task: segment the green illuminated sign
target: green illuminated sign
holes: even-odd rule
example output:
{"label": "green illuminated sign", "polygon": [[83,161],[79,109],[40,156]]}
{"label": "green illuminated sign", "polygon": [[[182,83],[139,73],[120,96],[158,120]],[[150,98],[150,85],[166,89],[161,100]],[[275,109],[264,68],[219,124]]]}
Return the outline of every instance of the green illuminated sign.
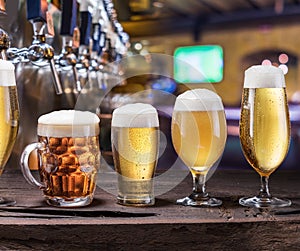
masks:
{"label": "green illuminated sign", "polygon": [[223,78],[223,50],[221,46],[215,45],[202,45],[198,46],[193,46],[179,47],[175,50],[174,55],[174,78],[177,82],[182,83],[213,83],[220,82]]}

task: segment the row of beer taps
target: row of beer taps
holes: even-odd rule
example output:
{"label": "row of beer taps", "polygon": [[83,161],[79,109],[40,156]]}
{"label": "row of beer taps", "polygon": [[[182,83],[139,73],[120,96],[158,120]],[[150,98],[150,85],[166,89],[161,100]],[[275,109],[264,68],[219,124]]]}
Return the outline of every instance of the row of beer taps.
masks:
{"label": "row of beer taps", "polygon": [[[50,1],[51,4],[61,12],[61,24],[59,28],[62,44],[61,53],[55,56],[55,51],[51,44],[47,42],[48,38],[55,36],[54,32],[53,21],[48,11],[48,0],[26,0],[27,8],[27,20],[32,24],[33,32],[33,39],[30,47],[18,48],[14,48],[10,47],[10,39],[8,34],[4,30],[0,29],[0,58],[12,61],[14,64],[28,62],[40,67],[50,65],[55,91],[58,95],[64,93],[63,83],[61,82],[60,73],[64,71],[72,71],[74,82],[74,93],[80,93],[85,83],[89,81],[90,76],[94,74],[101,74],[103,80],[99,80],[99,88],[105,88],[105,82],[106,74],[118,75],[119,73],[117,64],[112,64],[122,58],[126,54],[129,43],[129,37],[118,20],[116,12],[112,0],[60,0]],[[5,0],[0,0],[0,11],[5,14]],[[81,80],[84,75],[84,81]]]}

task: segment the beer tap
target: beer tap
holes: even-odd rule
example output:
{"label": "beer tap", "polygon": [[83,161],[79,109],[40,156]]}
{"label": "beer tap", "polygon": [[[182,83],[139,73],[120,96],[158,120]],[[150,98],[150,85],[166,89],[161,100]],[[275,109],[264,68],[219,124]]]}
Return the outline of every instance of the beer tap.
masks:
{"label": "beer tap", "polygon": [[[62,88],[61,82],[59,76],[55,67],[54,56],[54,50],[52,46],[46,43],[46,20],[48,5],[47,0],[27,0],[27,20],[31,22],[33,29],[33,40],[31,46],[28,48],[9,48],[6,53],[8,59],[14,63],[23,62],[30,62],[34,65],[43,67],[50,64],[50,66],[54,82],[54,86],[55,90],[58,95],[63,93]],[[49,22],[48,32],[53,26],[51,28],[51,22]]]}
{"label": "beer tap", "polygon": [[91,71],[98,71],[99,69],[98,56],[100,48],[100,44],[101,30],[100,18],[101,13],[101,9],[99,8],[101,1],[102,0],[95,0],[95,4],[93,9],[92,20],[92,39],[91,58]]}
{"label": "beer tap", "polygon": [[76,0],[64,0],[62,3],[62,12],[61,25],[60,34],[62,37],[62,51],[60,55],[57,60],[59,66],[63,68],[61,69],[68,68],[70,65],[72,68],[77,93],[81,91],[81,85],[78,77],[78,73],[76,68],[77,58],[74,52],[73,47],[74,45],[73,40],[74,30],[76,26],[77,12],[77,5]]}
{"label": "beer tap", "polygon": [[84,69],[88,75],[88,71],[90,64],[90,38],[92,22],[92,16],[91,12],[92,4],[89,0],[77,0],[77,1],[80,5],[79,4],[80,20],[80,39],[79,54],[79,58],[77,66],[80,69]]}
{"label": "beer tap", "polygon": [[59,76],[55,67],[54,54],[54,50],[52,46],[46,43],[46,31],[45,33],[46,27],[46,14],[48,7],[47,0],[27,0],[27,19],[32,23],[33,29],[33,38],[32,45],[28,49],[28,57],[32,64],[39,66],[44,66],[50,63],[50,67],[51,69],[54,82],[54,87],[57,94],[63,94],[62,87]]}
{"label": "beer tap", "polygon": [[99,82],[99,86],[104,87],[109,85],[109,82],[113,82],[120,81],[115,79],[116,78],[123,74],[123,70],[120,68],[121,66],[118,62],[125,53],[126,49],[123,40],[123,36],[125,39],[125,32],[124,32],[121,24],[117,20],[117,14],[114,8],[114,6],[111,0],[102,0],[100,9],[102,10],[101,14],[100,23],[101,31],[100,29],[99,52],[99,60],[100,66],[99,66],[101,77],[101,82]]}
{"label": "beer tap", "polygon": [[126,35],[121,24],[118,22],[117,18],[117,14],[112,1],[110,0],[103,0],[103,5],[105,10],[107,14],[107,27],[105,47],[103,50],[103,61],[107,63],[115,62],[115,61],[119,60],[126,51],[127,50],[125,45],[127,42],[126,38],[125,40]]}
{"label": "beer tap", "polygon": [[102,49],[100,42],[101,36],[102,35],[101,30],[101,21],[100,23],[101,15],[101,6],[102,0],[96,0],[95,3],[93,10],[92,19],[92,46],[91,50],[90,71],[90,82],[93,83],[92,79],[95,79],[97,83],[99,89],[106,89],[106,86],[102,85],[103,74],[100,70],[100,65],[98,61],[98,56],[99,54]]}

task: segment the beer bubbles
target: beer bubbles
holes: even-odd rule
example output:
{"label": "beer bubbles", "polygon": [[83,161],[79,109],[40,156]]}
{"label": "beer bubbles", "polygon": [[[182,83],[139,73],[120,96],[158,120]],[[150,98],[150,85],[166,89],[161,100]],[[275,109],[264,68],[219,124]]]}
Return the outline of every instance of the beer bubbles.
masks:
{"label": "beer bubbles", "polygon": [[258,195],[250,198],[241,198],[239,201],[240,205],[261,208],[268,208],[288,206],[291,204],[291,200],[279,199],[271,196],[269,192],[268,181],[270,175],[278,168],[285,158],[288,152],[290,139],[290,123],[286,92],[286,86],[283,71],[279,68],[274,66],[259,65],[251,67],[245,71],[245,75],[244,84],[241,107],[240,128],[240,140],[244,156],[248,162],[261,177],[261,188]]}
{"label": "beer bubbles", "polygon": [[[34,143],[27,146],[24,150],[21,157],[21,169],[26,180],[33,184],[37,185],[43,189],[44,195],[49,205],[68,207],[83,206],[88,205],[92,202],[96,183],[96,176],[100,167],[99,130],[99,119],[97,115],[90,112],[77,111],[73,110],[61,110],[46,114],[41,116],[38,120],[38,126],[37,131],[39,143]],[[36,181],[31,174],[28,165],[28,154],[37,148],[40,159],[38,165],[42,183]]]}
{"label": "beer bubbles", "polygon": [[[10,156],[17,137],[18,130],[19,126],[19,108],[17,90],[14,71],[15,67],[12,63],[4,60],[0,60],[0,118],[0,174],[2,173],[7,162]],[[10,205],[15,204],[15,201],[10,199],[4,198],[0,198],[0,206],[6,206]]]}
{"label": "beer bubbles", "polygon": [[14,71],[15,68],[13,64],[9,62],[4,60],[0,60],[0,99],[1,103],[0,108],[0,129],[1,127],[0,135],[0,174],[3,170],[11,153],[13,147],[17,136],[19,121],[19,107],[18,103],[17,90]]}
{"label": "beer bubbles", "polygon": [[153,186],[153,179],[158,158],[159,140],[159,125],[158,114],[155,108],[148,104],[136,103],[122,106],[114,110],[112,118],[112,131],[111,136],[114,164],[116,170],[118,174],[118,191],[117,202],[122,205],[143,206],[153,205],[155,201]]}

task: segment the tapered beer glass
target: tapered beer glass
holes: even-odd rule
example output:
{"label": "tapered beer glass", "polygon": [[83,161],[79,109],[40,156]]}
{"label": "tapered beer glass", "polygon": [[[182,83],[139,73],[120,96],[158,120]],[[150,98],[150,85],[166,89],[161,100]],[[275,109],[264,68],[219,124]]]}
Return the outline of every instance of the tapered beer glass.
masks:
{"label": "tapered beer glass", "polygon": [[177,200],[177,204],[188,206],[218,206],[222,204],[221,200],[215,198],[211,198],[206,191],[205,186],[207,174],[211,167],[218,162],[222,155],[227,137],[227,129],[224,109],[221,98],[215,92],[205,89],[194,89],[186,92],[178,96],[176,100],[172,117],[172,139],[174,147],[178,155],[183,161],[189,169],[193,178],[193,191],[191,195],[182,199]]}
{"label": "tapered beer glass", "polygon": [[[0,124],[0,175],[4,170],[5,166],[11,154],[15,141],[16,141],[19,123],[19,107],[18,102],[16,82],[15,83],[14,66],[9,61],[0,60]],[[0,206],[6,206],[15,204],[14,200],[10,198],[4,198],[0,197]]]}
{"label": "tapered beer glass", "polygon": [[285,158],[288,152],[290,137],[290,124],[286,93],[286,87],[283,73],[281,69],[274,66],[266,66],[260,65],[251,67],[245,71],[245,76],[241,108],[240,129],[240,141],[244,155],[249,163],[261,177],[261,188],[259,194],[253,197],[240,199],[239,203],[244,206],[260,208],[265,208],[282,207],[291,205],[291,201],[287,199],[280,199],[271,196],[268,185],[269,176],[276,170]]}
{"label": "tapered beer glass", "polygon": [[112,132],[111,136],[112,144],[113,156],[115,168],[118,174],[118,191],[117,202],[122,205],[131,206],[147,206],[154,205],[155,201],[153,185],[153,179],[158,158],[159,140],[159,125],[158,114],[155,108],[149,104],[137,103],[122,106],[114,110],[112,118]]}

